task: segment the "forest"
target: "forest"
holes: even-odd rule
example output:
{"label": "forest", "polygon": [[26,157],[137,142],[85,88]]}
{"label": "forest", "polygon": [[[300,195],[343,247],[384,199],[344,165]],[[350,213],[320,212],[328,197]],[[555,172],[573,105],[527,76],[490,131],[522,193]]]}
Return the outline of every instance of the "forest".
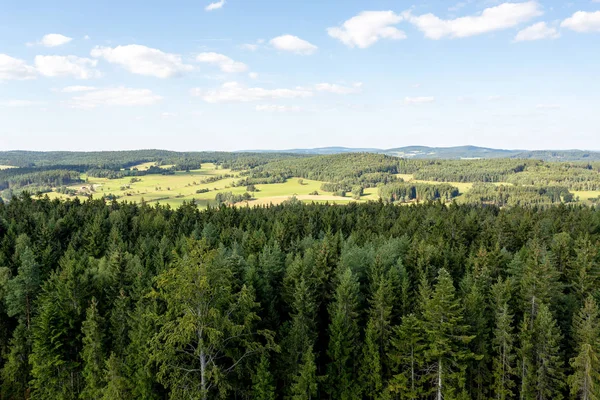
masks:
{"label": "forest", "polygon": [[218,206],[201,210],[192,202],[178,208],[95,199],[59,201],[22,195],[0,205],[0,399],[417,399],[597,399],[600,395],[600,317],[598,307],[600,299],[600,211],[594,207],[558,204],[552,207],[443,204],[440,200],[399,207],[382,200],[344,206],[305,204],[293,199],[277,206],[251,207]]}

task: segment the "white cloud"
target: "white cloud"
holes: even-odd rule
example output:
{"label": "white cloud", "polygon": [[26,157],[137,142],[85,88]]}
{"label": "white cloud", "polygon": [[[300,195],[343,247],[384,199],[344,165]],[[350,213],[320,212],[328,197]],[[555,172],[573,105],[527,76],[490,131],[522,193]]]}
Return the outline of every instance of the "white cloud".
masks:
{"label": "white cloud", "polygon": [[150,89],[136,89],[121,87],[116,88],[112,88],[95,90],[73,98],[71,102],[71,107],[89,109],[101,106],[146,106],[155,104],[163,98],[155,94]]}
{"label": "white cloud", "polygon": [[279,50],[292,52],[297,54],[304,55],[309,55],[314,53],[318,48],[318,47],[296,36],[288,34],[276,37],[270,40],[270,44],[275,48]]}
{"label": "white cloud", "polygon": [[405,97],[404,102],[405,105],[418,105],[423,104],[434,103],[435,101],[435,97]]}
{"label": "white cloud", "polygon": [[220,88],[209,90],[204,90],[197,88],[191,90],[191,95],[201,97],[203,100],[210,103],[245,102],[250,102],[268,99],[280,99],[303,98],[311,97],[314,94],[310,91],[302,88],[290,89],[268,89],[256,87],[248,87],[236,82],[228,82],[223,84]]}
{"label": "white cloud", "polygon": [[26,64],[27,63],[23,60],[11,57],[5,54],[0,54],[0,81],[7,80],[21,80],[34,79],[36,76],[36,71],[34,67]]}
{"label": "white cloud", "polygon": [[193,66],[184,64],[181,57],[176,54],[166,53],[156,49],[134,44],[135,45],[118,46],[114,48],[106,47],[97,47],[92,50],[91,55],[97,58],[102,57],[107,61],[121,66],[132,73],[147,76],[151,76],[159,78],[168,78],[180,75],[185,72],[193,70]]}
{"label": "white cloud", "polygon": [[215,10],[220,9],[225,5],[226,1],[224,0],[219,0],[219,1],[211,3],[205,7],[206,12],[207,11],[211,11]]}
{"label": "white cloud", "polygon": [[327,29],[328,34],[332,37],[337,39],[349,47],[367,48],[381,39],[389,39],[398,40],[406,38],[406,34],[402,31],[393,26],[397,24],[403,20],[403,16],[397,14],[391,11],[364,11],[343,23],[341,27],[331,27]]}
{"label": "white cloud", "polygon": [[289,112],[298,112],[302,111],[302,108],[298,106],[293,106],[273,105],[258,105],[254,108],[259,112],[284,113]]}
{"label": "white cloud", "polygon": [[87,86],[69,86],[64,88],[60,91],[63,93],[73,93],[86,92],[96,90],[96,88],[95,87]]}
{"label": "white cloud", "polygon": [[493,96],[488,96],[488,101],[493,102],[501,101],[505,99],[504,96],[498,95],[491,95]]}
{"label": "white cloud", "polygon": [[550,27],[544,22],[539,22],[524,29],[518,32],[515,38],[515,42],[528,41],[532,41],[546,39],[556,39],[560,37],[560,33],[554,28]]}
{"label": "white cloud", "polygon": [[560,105],[556,104],[539,104],[535,106],[537,107],[535,108],[540,109],[560,109],[561,107]]}
{"label": "white cloud", "polygon": [[161,118],[164,119],[169,119],[177,117],[177,115],[176,113],[168,112],[164,112],[162,113],[161,114]]}
{"label": "white cloud", "polygon": [[239,62],[234,61],[233,59],[222,54],[212,52],[208,52],[199,54],[196,58],[197,62],[207,63],[217,65],[221,71],[228,73],[232,73],[245,72],[248,68],[246,64]]}
{"label": "white cloud", "polygon": [[240,47],[245,50],[251,51],[255,51],[258,50],[259,46],[258,44],[242,44]]}
{"label": "white cloud", "polygon": [[322,83],[315,85],[315,90],[319,92],[326,92],[336,94],[346,95],[350,94],[359,93],[362,88],[362,83],[359,82],[354,84],[350,87],[334,84],[326,83]]}
{"label": "white cloud", "polygon": [[445,37],[456,38],[463,38],[500,30],[511,28],[528,21],[543,14],[541,7],[535,0],[521,3],[504,3],[497,6],[485,9],[482,13],[476,15],[447,20],[443,20],[431,13],[419,16],[414,16],[409,12],[404,13],[406,19],[424,33],[426,37],[434,40],[438,40]]}
{"label": "white cloud", "polygon": [[75,56],[41,56],[39,55],[35,57],[35,66],[40,74],[47,77],[61,77],[70,76],[79,79],[87,79],[96,78],[101,76],[100,72],[94,69],[97,64],[97,60],[82,58]]}
{"label": "white cloud", "polygon": [[59,34],[48,34],[43,37],[39,43],[40,44],[46,47],[57,47],[68,43],[72,41],[73,39],[69,37]]}
{"label": "white cloud", "polygon": [[36,101],[24,100],[7,100],[9,101],[4,101],[0,102],[0,106],[7,107],[27,107],[36,106],[44,104],[44,103]]}
{"label": "white cloud", "polygon": [[257,79],[259,76],[259,74],[255,72],[251,72],[248,74],[251,79]]}
{"label": "white cloud", "polygon": [[590,12],[578,11],[570,17],[566,19],[561,23],[561,27],[570,29],[577,32],[600,32],[600,11]]}
{"label": "white cloud", "polygon": [[89,35],[86,35],[82,38],[85,40],[90,40],[91,39]]}

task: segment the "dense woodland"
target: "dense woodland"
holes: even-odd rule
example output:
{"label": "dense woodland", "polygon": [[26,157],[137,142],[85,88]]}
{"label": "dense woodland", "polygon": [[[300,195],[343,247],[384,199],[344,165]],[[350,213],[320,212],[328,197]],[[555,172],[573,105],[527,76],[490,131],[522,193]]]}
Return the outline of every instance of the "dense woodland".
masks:
{"label": "dense woodland", "polygon": [[222,206],[200,212],[193,203],[177,208],[100,201],[52,201],[24,196],[0,205],[0,378],[1,399],[447,399],[597,399],[600,395],[599,249],[600,211],[593,208],[561,205],[546,208],[445,205],[439,202],[399,207],[381,201],[344,206],[288,204],[253,209]]}

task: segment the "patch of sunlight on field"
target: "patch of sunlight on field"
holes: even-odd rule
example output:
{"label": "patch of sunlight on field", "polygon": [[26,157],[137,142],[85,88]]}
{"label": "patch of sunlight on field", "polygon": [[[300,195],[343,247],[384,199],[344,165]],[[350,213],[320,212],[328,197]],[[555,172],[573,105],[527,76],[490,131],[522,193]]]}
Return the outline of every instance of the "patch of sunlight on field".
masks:
{"label": "patch of sunlight on field", "polygon": [[577,200],[578,197],[580,202],[586,204],[591,205],[594,203],[593,202],[589,200],[592,199],[599,198],[600,194],[600,191],[572,191],[570,192],[574,195]]}
{"label": "patch of sunlight on field", "polygon": [[138,165],[132,166],[131,169],[136,169],[140,171],[144,171],[148,170],[151,166],[156,166],[156,162],[146,162],[148,163],[143,163]]}
{"label": "patch of sunlight on field", "polygon": [[16,168],[18,167],[6,165],[0,165],[0,170],[4,170],[9,169]]}

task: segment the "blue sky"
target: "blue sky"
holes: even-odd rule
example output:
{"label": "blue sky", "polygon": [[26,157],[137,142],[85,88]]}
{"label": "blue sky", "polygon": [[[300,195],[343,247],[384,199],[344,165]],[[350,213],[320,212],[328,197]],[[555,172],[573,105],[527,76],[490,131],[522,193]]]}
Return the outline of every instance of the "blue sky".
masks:
{"label": "blue sky", "polygon": [[95,150],[157,148],[180,150],[205,150],[278,149],[331,146],[392,148],[409,145],[451,146],[469,144],[493,147],[533,149],[600,148],[600,0],[558,1],[544,0],[536,1],[454,0],[450,1],[334,0],[142,0],[87,2],[76,1],[4,0],[0,8],[0,149],[67,150]]}

